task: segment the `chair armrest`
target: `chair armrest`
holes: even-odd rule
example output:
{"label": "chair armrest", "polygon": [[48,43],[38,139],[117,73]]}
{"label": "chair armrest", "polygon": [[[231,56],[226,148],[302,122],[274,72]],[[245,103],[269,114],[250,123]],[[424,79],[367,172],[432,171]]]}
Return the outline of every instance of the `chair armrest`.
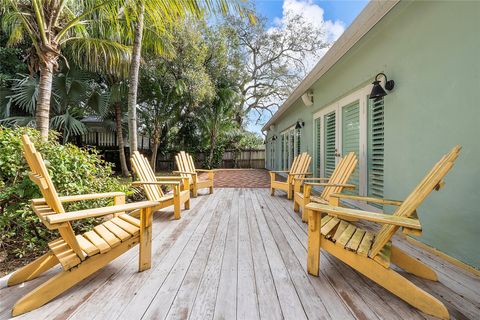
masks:
{"label": "chair armrest", "polygon": [[178,181],[134,181],[136,182],[132,182],[132,186],[153,185],[180,185],[180,182]]}
{"label": "chair armrest", "polygon": [[[108,198],[120,196],[125,196],[125,193],[121,192],[110,192],[106,193],[102,193],[88,194],[79,195],[63,196],[59,197],[59,199],[62,203],[65,202],[75,202],[87,200],[99,199],[104,198]],[[36,205],[45,204],[46,200],[43,198],[39,198],[37,199],[32,199],[32,204]]]}
{"label": "chair armrest", "polygon": [[196,172],[214,172],[217,170],[213,169],[195,169]]}
{"label": "chair armrest", "polygon": [[313,175],[313,173],[311,172],[308,172],[304,173],[288,173],[289,176],[294,176],[309,175]]}
{"label": "chair armrest", "polygon": [[363,201],[388,205],[392,205],[399,206],[404,202],[401,201],[388,199],[384,199],[371,197],[360,196],[335,193],[336,194],[331,194],[330,197],[332,197],[344,199],[349,199]]}
{"label": "chair armrest", "polygon": [[305,177],[303,178],[294,178],[295,180],[299,180],[303,181],[308,180],[314,180],[323,181],[327,181],[330,179],[328,178],[321,178],[309,177]]}
{"label": "chair armrest", "polygon": [[159,203],[155,201],[141,201],[143,202],[138,202],[126,204],[97,208],[83,210],[64,213],[53,214],[46,216],[46,219],[49,223],[54,224],[72,221],[88,218],[98,217],[115,213],[129,211],[151,207],[155,207],[159,205]]}
{"label": "chair armrest", "polygon": [[350,218],[360,219],[383,224],[388,224],[412,229],[421,230],[421,226],[419,220],[405,217],[395,216],[387,214],[377,213],[360,210],[352,209],[341,207],[330,206],[312,202],[305,207],[310,210],[330,214],[328,215]]}
{"label": "chair armrest", "polygon": [[198,174],[196,172],[180,171],[173,171],[173,173],[184,174],[189,174],[194,175]]}
{"label": "chair armrest", "polygon": [[185,179],[185,177],[175,176],[156,176],[155,178],[159,181],[180,181],[184,179]]}
{"label": "chair armrest", "polygon": [[327,186],[334,187],[343,187],[349,189],[355,189],[356,187],[356,185],[350,184],[343,184],[325,183],[320,183],[306,182],[305,184],[307,185],[316,186],[329,187]]}

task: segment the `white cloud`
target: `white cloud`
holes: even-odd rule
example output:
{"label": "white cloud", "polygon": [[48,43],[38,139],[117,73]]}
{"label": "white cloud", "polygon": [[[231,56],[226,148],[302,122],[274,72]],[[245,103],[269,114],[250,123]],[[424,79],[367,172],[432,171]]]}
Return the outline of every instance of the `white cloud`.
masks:
{"label": "white cloud", "polygon": [[333,20],[324,20],[324,10],[319,4],[315,4],[313,0],[284,0],[283,5],[283,15],[282,20],[289,12],[303,16],[305,20],[315,26],[320,28],[324,30],[326,39],[330,42],[337,40],[344,31],[345,27],[343,22],[339,20],[331,21]]}

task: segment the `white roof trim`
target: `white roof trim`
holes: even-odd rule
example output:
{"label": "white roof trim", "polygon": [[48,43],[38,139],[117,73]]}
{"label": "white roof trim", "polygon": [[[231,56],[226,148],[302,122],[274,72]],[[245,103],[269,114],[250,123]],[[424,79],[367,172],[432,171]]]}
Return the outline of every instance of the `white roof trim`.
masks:
{"label": "white roof trim", "polygon": [[371,0],[367,5],[347,29],[321,59],[308,75],[303,80],[266,124],[262,127],[262,131],[265,131],[292,105],[318,80],[337,62],[375,25],[401,0],[389,0],[383,1]]}

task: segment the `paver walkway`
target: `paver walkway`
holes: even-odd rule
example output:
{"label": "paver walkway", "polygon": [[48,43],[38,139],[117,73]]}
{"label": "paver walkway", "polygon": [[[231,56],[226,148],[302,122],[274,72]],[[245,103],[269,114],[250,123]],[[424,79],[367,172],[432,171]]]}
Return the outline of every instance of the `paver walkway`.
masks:
{"label": "paver walkway", "polygon": [[220,169],[215,172],[214,185],[217,188],[270,188],[270,178],[267,170],[263,169]]}

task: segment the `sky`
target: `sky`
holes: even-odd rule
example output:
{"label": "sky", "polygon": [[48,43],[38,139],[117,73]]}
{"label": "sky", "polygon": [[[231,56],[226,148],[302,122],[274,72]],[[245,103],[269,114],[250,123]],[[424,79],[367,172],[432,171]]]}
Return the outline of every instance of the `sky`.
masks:
{"label": "sky", "polygon": [[[289,11],[303,15],[307,21],[317,26],[323,26],[327,39],[333,41],[337,39],[358,15],[367,4],[369,0],[253,0],[256,7],[257,13],[268,18],[269,25],[273,26],[280,21],[286,12]],[[251,131],[260,133],[262,124],[255,125],[255,119],[252,118],[247,128]],[[270,118],[267,116],[264,122]]]}

